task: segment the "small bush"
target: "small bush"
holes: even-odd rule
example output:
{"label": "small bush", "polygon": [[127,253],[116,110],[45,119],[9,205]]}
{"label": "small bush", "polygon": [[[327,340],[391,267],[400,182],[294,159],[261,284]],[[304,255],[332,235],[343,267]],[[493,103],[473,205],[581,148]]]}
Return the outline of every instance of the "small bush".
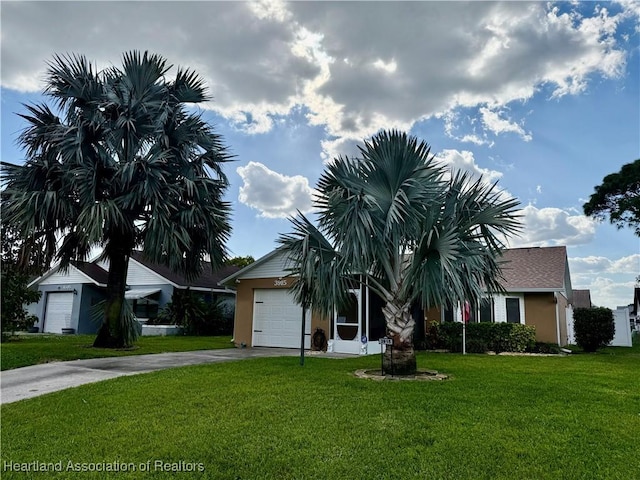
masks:
{"label": "small bush", "polygon": [[486,353],[488,350],[488,346],[486,342],[480,339],[476,338],[471,338],[466,340],[466,351],[469,353]]}
{"label": "small bush", "polygon": [[561,351],[559,345],[554,343],[536,342],[530,349],[526,350],[531,353],[550,354],[559,354]]}
{"label": "small bush", "polygon": [[613,313],[610,309],[602,307],[594,308],[576,308],[574,311],[574,332],[577,345],[582,348],[585,352],[594,352],[603,347],[608,345],[614,338],[615,328]]}
{"label": "small bush", "polygon": [[518,324],[510,324],[512,327],[507,337],[507,347],[505,351],[514,352],[524,352],[528,349],[532,348],[535,344],[535,328],[526,325]]}
{"label": "small bush", "polygon": [[[490,350],[497,352],[523,352],[533,347],[535,343],[535,327],[526,325],[507,323],[472,323],[467,325],[466,332],[466,349],[471,353],[483,353]],[[432,348],[443,348],[455,352],[462,352],[462,323],[454,322],[448,322],[441,324],[430,325],[427,337],[433,344]]]}

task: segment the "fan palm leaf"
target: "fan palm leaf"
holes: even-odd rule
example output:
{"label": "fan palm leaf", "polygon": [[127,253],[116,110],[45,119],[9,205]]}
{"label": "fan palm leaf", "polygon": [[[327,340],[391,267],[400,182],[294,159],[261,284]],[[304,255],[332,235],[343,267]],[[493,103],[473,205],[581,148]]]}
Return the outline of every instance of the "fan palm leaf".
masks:
{"label": "fan palm leaf", "polygon": [[416,301],[425,306],[438,306],[481,297],[485,291],[497,291],[500,287],[500,265],[498,261],[503,245],[502,239],[517,232],[520,224],[514,213],[519,202],[500,192],[495,184],[487,184],[481,179],[473,180],[468,173],[448,171],[437,163],[427,143],[397,131],[383,131],[364,143],[357,158],[337,157],[320,177],[317,188],[318,229],[302,214],[292,219],[293,233],[281,236],[280,243],[290,259],[290,273],[298,279],[294,287],[297,300],[311,302],[314,309],[328,316],[347,301],[347,291],[354,281],[364,283],[385,301],[383,310],[388,332],[394,339],[394,349],[406,350],[407,370],[415,369],[415,358],[411,345],[414,321],[409,311]]}
{"label": "fan palm leaf", "polygon": [[28,122],[18,141],[27,156],[23,166],[3,164],[3,215],[7,221],[29,235],[46,237],[47,251],[54,252],[64,269],[73,259],[82,259],[95,245],[104,246],[103,257],[110,261],[105,320],[100,334],[115,346],[130,340],[122,330],[122,321],[127,259],[133,248],[140,247],[148,258],[194,277],[201,272],[201,261],[205,255],[210,256],[213,269],[222,264],[226,256],[225,244],[230,234],[230,205],[222,200],[229,183],[220,164],[232,159],[219,135],[197,114],[190,111],[185,103],[199,103],[208,99],[204,82],[193,70],[179,69],[173,82],[165,77],[171,66],[159,55],[134,51],[125,53],[120,68],[113,66],[98,72],[82,55],[57,55],[48,65],[45,93],[53,102],[60,116],[45,104],[25,106],[26,112],[20,115]]}

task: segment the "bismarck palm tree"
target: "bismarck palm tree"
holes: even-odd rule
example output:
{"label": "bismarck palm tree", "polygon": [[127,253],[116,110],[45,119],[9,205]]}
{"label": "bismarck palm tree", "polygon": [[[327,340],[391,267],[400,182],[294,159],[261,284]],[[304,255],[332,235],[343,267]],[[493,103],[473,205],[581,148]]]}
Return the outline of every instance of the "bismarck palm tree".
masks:
{"label": "bismarck palm tree", "polygon": [[172,80],[166,76],[171,67],[160,55],[132,52],[123,54],[123,66],[96,71],[84,56],[56,56],[48,66],[45,93],[52,101],[58,116],[46,103],[26,106],[27,113],[19,115],[29,123],[18,139],[26,154],[25,165],[4,164],[3,220],[18,228],[27,237],[44,239],[48,259],[57,258],[64,269],[75,259],[85,259],[92,247],[103,246],[103,258],[110,262],[104,318],[94,345],[101,347],[122,347],[135,340],[124,298],[129,256],[134,248],[141,248],[147,258],[194,277],[201,271],[201,260],[208,255],[214,268],[222,264],[226,257],[225,243],[230,233],[230,205],[221,199],[228,185],[221,165],[230,158],[220,136],[188,106],[206,101],[208,97],[203,80],[192,70],[178,68]]}
{"label": "bismarck palm tree", "polygon": [[349,285],[356,281],[364,283],[383,300],[387,334],[393,338],[393,349],[386,349],[384,369],[393,367],[398,374],[410,374],[417,370],[412,338],[415,323],[410,313],[411,307],[417,302],[424,308],[480,299],[485,292],[500,291],[500,256],[507,236],[517,232],[520,224],[514,212],[520,202],[501,193],[495,184],[488,184],[479,179],[474,181],[465,173],[450,173],[437,164],[427,144],[397,131],[379,133],[361,147],[359,158],[338,157],[321,176],[317,189],[318,227],[301,214],[292,219],[294,231],[278,239],[291,258],[290,273],[300,279],[293,286],[297,301],[327,316],[333,316],[336,307],[346,304]]}

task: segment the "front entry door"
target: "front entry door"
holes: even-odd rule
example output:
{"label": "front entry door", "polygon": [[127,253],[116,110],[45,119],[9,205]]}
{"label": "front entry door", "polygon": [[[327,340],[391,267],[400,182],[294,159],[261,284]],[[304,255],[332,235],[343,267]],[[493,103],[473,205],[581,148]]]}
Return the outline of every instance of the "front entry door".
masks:
{"label": "front entry door", "polygon": [[347,305],[337,311],[334,320],[334,351],[340,353],[350,353],[359,354],[361,347],[361,337],[362,333],[361,329],[362,309],[361,293],[359,289],[354,289],[349,291],[350,302]]}

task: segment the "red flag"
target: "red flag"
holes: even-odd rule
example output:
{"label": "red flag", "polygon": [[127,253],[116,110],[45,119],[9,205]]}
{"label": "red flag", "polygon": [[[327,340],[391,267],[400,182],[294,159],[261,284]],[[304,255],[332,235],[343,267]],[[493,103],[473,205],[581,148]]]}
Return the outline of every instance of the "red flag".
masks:
{"label": "red flag", "polygon": [[463,315],[463,322],[465,323],[469,323],[469,321],[471,314],[471,307],[469,301],[465,300],[464,304]]}

